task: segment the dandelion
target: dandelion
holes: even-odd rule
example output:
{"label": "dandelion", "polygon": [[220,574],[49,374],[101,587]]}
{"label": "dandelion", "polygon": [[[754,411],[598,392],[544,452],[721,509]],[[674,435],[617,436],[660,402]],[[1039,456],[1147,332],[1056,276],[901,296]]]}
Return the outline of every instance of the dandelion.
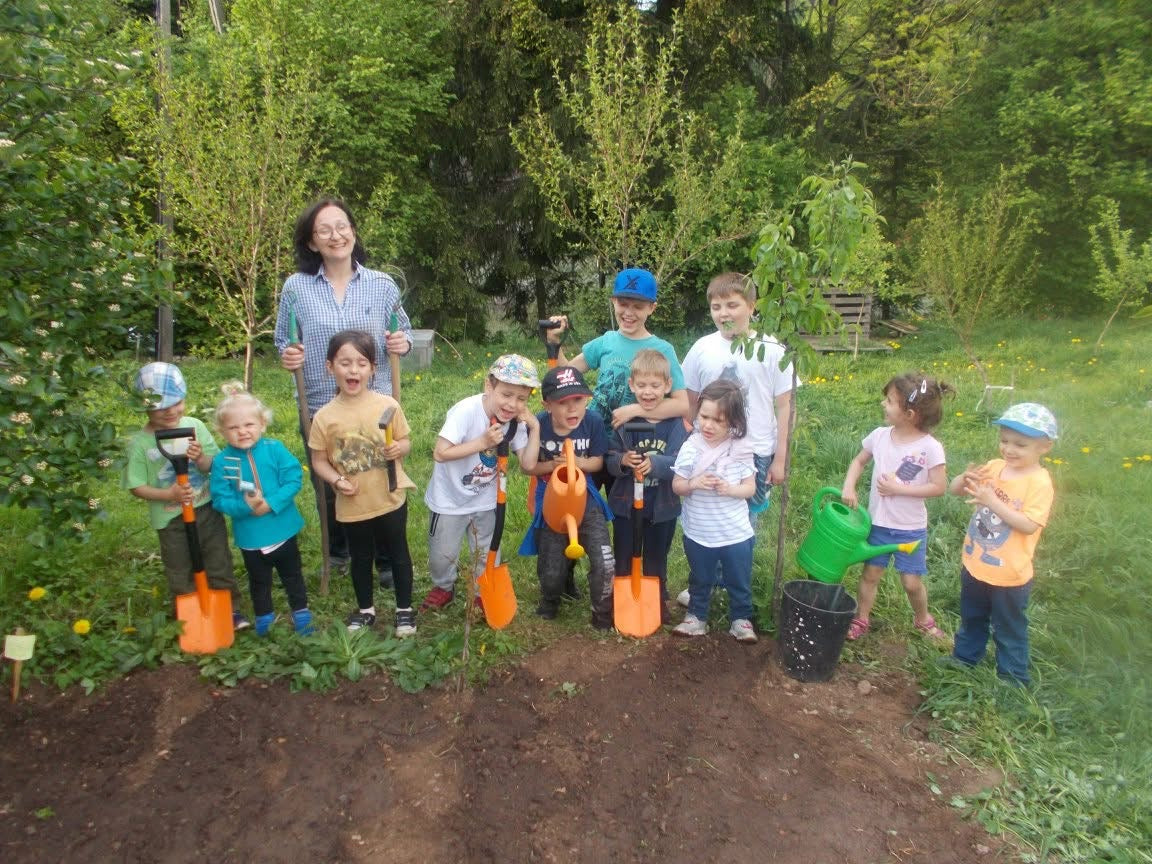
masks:
{"label": "dandelion", "polygon": [[35,586],[27,594],[29,600],[34,601],[38,601],[44,598],[47,592],[43,587]]}
{"label": "dandelion", "polygon": [[1122,467],[1125,469],[1131,469],[1133,466],[1133,462],[1129,461],[1126,461],[1122,463]]}
{"label": "dandelion", "polygon": [[961,411],[957,411],[956,413],[955,411],[955,416],[959,417],[963,417],[965,412]]}
{"label": "dandelion", "polygon": [[1152,454],[1142,454],[1139,458],[1140,462],[1141,461],[1147,462],[1152,461]]}
{"label": "dandelion", "polygon": [[127,626],[121,629],[124,634],[133,634],[137,632],[137,628],[131,626]]}
{"label": "dandelion", "polygon": [[1091,447],[1087,446],[1085,446],[1080,448],[1080,452],[1086,455],[1091,453]]}
{"label": "dandelion", "polygon": [[1071,343],[1073,344],[1077,344],[1081,343],[1081,339],[1077,337],[1075,337],[1071,339]]}
{"label": "dandelion", "polygon": [[78,635],[85,635],[89,633],[91,629],[91,624],[89,620],[85,619],[77,619],[72,626],[72,630]]}
{"label": "dandelion", "polygon": [[840,376],[838,375],[834,375],[833,378],[834,381],[838,381],[840,380]]}
{"label": "dandelion", "polygon": [[414,380],[418,382],[422,380],[420,375],[416,375]]}

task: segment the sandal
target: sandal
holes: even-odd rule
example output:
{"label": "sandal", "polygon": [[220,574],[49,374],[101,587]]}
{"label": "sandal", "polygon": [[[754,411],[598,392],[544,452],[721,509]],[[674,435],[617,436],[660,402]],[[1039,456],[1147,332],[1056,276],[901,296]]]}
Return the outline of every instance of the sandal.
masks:
{"label": "sandal", "polygon": [[850,624],[847,635],[848,640],[854,641],[865,635],[870,630],[870,623],[868,619],[858,618],[853,618]]}
{"label": "sandal", "polygon": [[930,615],[926,622],[915,624],[916,629],[924,634],[934,640],[946,640],[949,638],[947,633],[938,627],[934,618]]}

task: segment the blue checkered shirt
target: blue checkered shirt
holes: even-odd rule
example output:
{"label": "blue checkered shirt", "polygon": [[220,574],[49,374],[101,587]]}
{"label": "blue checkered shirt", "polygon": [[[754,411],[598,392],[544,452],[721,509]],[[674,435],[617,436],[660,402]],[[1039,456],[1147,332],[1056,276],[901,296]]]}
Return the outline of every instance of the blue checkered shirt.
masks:
{"label": "blue checkered shirt", "polygon": [[322,267],[316,276],[298,272],[287,279],[281,292],[274,337],[276,348],[281,352],[299,339],[288,331],[293,308],[305,351],[304,383],[309,411],[312,415],[327,403],[335,393],[335,385],[326,368],[326,354],[330,338],[341,330],[361,330],[372,334],[376,341],[377,363],[371,389],[385,395],[392,395],[392,384],[384,337],[393,311],[397,314],[399,329],[405,332],[412,345],[411,322],[401,303],[400,291],[395,281],[388,274],[359,266],[347,286],[343,304],[338,304]]}

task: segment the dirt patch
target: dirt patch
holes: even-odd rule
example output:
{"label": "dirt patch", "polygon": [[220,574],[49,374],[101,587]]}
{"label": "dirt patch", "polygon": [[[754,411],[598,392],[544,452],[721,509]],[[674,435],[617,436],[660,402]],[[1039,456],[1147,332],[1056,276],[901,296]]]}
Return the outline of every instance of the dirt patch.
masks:
{"label": "dirt patch", "polygon": [[[291,694],[282,686],[249,682],[234,689],[212,689],[185,666],[134,675],[88,698],[34,688],[19,705],[0,708],[0,857],[9,864],[69,860],[322,862],[533,861],[644,862],[970,862],[1008,859],[1011,853],[947,806],[949,791],[981,783],[981,775],[953,764],[925,738],[911,682],[845,666],[829,684],[800,684],[786,677],[773,660],[770,640],[749,648],[718,634],[701,640],[571,637],[528,659],[483,689],[405,695],[378,678],[327,694]],[[930,772],[943,790],[930,792]]]}

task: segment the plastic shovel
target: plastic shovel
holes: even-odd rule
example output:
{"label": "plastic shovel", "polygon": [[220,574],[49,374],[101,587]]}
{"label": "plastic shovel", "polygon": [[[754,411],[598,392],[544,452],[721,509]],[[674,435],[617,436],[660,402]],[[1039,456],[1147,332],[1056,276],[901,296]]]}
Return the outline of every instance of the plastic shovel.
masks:
{"label": "plastic shovel", "polygon": [[493,534],[486,560],[484,571],[478,580],[484,615],[489,626],[497,630],[506,628],[517,612],[517,602],[508,564],[497,562],[505,521],[506,503],[506,475],[509,446],[507,437],[497,446],[497,502]]}
{"label": "plastic shovel", "polygon": [[[189,653],[210,654],[233,645],[234,638],[232,599],[228,589],[209,589],[196,523],[195,509],[189,504],[183,504],[182,512],[196,588],[194,593],[178,595],[175,600],[177,617],[184,625],[179,641],[180,649]],[[180,486],[188,486],[188,457],[186,453],[188,444],[195,439],[195,430],[189,426],[156,431],[157,447],[173,466]]]}
{"label": "plastic shovel", "polygon": [[[614,624],[617,631],[625,635],[637,637],[645,637],[657,631],[661,625],[662,602],[659,577],[643,575],[643,533],[644,479],[634,470],[633,479],[632,553],[630,575],[614,577],[613,584]],[[634,432],[638,438],[643,433],[651,433],[654,427],[648,422],[631,422],[624,425],[625,434]]]}

